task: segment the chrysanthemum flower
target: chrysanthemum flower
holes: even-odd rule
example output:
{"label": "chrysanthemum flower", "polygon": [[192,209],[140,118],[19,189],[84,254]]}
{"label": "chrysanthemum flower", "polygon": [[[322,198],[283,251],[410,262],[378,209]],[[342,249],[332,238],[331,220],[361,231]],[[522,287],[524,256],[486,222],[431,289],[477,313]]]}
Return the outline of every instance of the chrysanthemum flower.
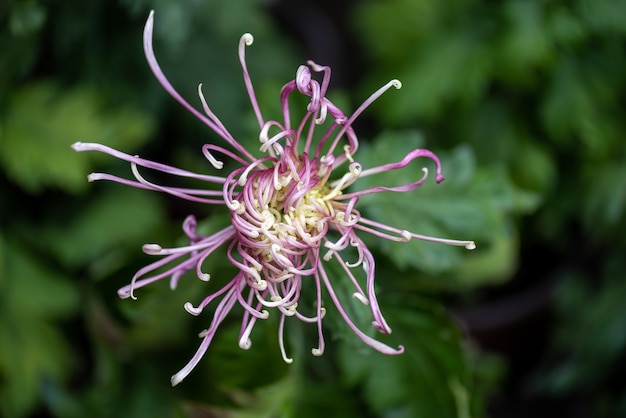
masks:
{"label": "chrysanthemum flower", "polygon": [[[182,228],[189,240],[189,245],[177,248],[164,248],[157,244],[144,244],[143,252],[163,257],[138,271],[129,284],[118,291],[121,298],[135,298],[135,290],[167,277],[174,289],[182,275],[193,270],[199,279],[209,281],[211,276],[203,270],[203,262],[220,247],[226,247],[228,259],[239,270],[226,285],[212,292],[196,306],[188,302],[184,308],[193,315],[199,315],[211,302],[217,303],[210,326],[200,334],[202,341],[195,355],[171,380],[174,386],[183,380],[198,363],[208,348],[219,326],[237,303],[244,309],[238,345],[245,350],[251,346],[250,335],[257,320],[268,318],[270,309],[280,316],[278,337],[282,358],[290,364],[283,340],[285,318],[294,317],[317,326],[319,344],[311,350],[315,356],[324,352],[322,324],[325,312],[321,296],[326,292],[344,321],[364,343],[384,354],[401,354],[405,349],[401,346],[393,348],[371,337],[357,327],[344,308],[345,303],[362,303],[370,308],[373,328],[384,334],[391,333],[377,302],[374,284],[375,261],[360,235],[370,234],[383,239],[402,242],[418,239],[474,249],[474,242],[450,240],[421,235],[363,217],[355,206],[362,195],[383,192],[406,192],[416,189],[427,180],[428,170],[423,167],[423,176],[400,186],[380,186],[360,190],[352,185],[360,178],[405,167],[415,159],[423,157],[435,162],[437,183],[443,180],[440,162],[436,155],[425,149],[414,149],[400,161],[366,169],[355,160],[359,142],[352,126],[355,119],[387,89],[402,86],[398,80],[392,80],[375,92],[351,115],[347,116],[326,97],[330,79],[330,68],[310,62],[297,69],[295,79],[287,83],[280,92],[283,121],[265,120],[260,110],[245,60],[245,48],[254,42],[251,34],[244,34],[239,41],[239,55],[245,84],[259,127],[260,157],[245,149],[230,133],[209,107],[199,86],[198,91],[204,114],[191,106],[173,88],[157,63],[152,46],[153,16],[151,12],[144,29],[144,49],[150,68],[166,91],[229,144],[228,148],[212,144],[203,145],[202,153],[215,170],[223,170],[223,157],[232,159],[238,167],[223,176],[198,174],[123,153],[101,144],[77,142],[72,147],[77,151],[98,151],[129,162],[134,180],[103,173],[91,173],[88,181],[108,180],[143,189],[158,191],[191,201],[224,206],[230,213],[231,224],[210,236],[198,234],[194,216],[186,217]],[[142,168],[206,182],[210,186],[200,189],[163,186],[148,181],[140,172]],[[314,281],[316,303],[308,317],[297,308],[304,282]],[[310,100],[300,119],[294,124],[290,114],[289,100],[292,93],[307,96]],[[333,285],[333,280],[349,280],[354,287],[354,299],[341,301]],[[325,263],[337,263],[346,276],[330,278]],[[348,262],[341,254],[349,246],[355,249],[356,261]],[[320,73],[321,83],[313,78],[314,73]]]}

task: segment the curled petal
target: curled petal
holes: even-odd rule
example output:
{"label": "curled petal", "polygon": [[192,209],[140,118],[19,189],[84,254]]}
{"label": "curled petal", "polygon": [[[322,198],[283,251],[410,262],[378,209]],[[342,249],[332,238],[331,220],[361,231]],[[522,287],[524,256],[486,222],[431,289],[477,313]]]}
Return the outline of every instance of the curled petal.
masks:
{"label": "curled petal", "polygon": [[285,347],[284,342],[284,328],[285,316],[283,313],[280,317],[278,334],[279,336],[279,345],[281,353],[283,359],[286,363],[291,364],[293,361],[293,359],[287,356]]}
{"label": "curled petal", "polygon": [[[360,171],[360,177],[365,177],[373,174],[400,169],[406,166],[415,159],[421,157],[426,157],[432,159],[436,165],[436,182],[439,183],[445,179],[441,173],[441,165],[437,156],[430,151],[422,149],[416,149],[407,154],[402,160],[396,163],[387,164]],[[378,186],[355,192],[340,195],[338,198],[342,200],[373,193],[384,191],[404,192],[416,189],[422,185],[426,180],[428,176],[428,169],[424,166],[422,170],[424,174],[419,180],[399,186],[388,187],[384,186]]]}
{"label": "curled petal", "polygon": [[400,345],[397,349],[395,349],[377,340],[376,340],[362,332],[352,321],[348,316],[341,304],[330,282],[324,269],[320,266],[319,273],[322,278],[328,292],[343,319],[350,328],[365,344],[384,354],[395,355],[402,354],[404,351],[404,347]]}
{"label": "curled petal", "polygon": [[183,99],[180,95],[173,87],[167,79],[161,69],[156,59],[153,48],[152,43],[154,20],[154,11],[151,11],[145,25],[143,42],[145,55],[150,67],[158,81],[169,94],[195,116],[203,122],[210,128],[218,134],[245,157],[251,161],[255,158],[226,131],[221,123],[218,125],[203,115]]}
{"label": "curled petal", "polygon": [[265,124],[255,95],[250,76],[248,71],[246,62],[245,57],[245,52],[246,46],[252,46],[254,39],[252,35],[246,32],[240,39],[239,46],[239,53],[240,63],[242,68],[244,81],[249,97],[252,106],[258,121],[259,127],[261,127]]}
{"label": "curled petal", "polygon": [[221,301],[217,308],[209,328],[202,334],[203,339],[197,351],[190,361],[178,372],[171,377],[171,382],[172,386],[176,386],[179,383],[192,371],[202,358],[209,346],[214,336],[217,329],[233,306],[236,301],[236,297],[234,294],[234,288],[231,288]]}

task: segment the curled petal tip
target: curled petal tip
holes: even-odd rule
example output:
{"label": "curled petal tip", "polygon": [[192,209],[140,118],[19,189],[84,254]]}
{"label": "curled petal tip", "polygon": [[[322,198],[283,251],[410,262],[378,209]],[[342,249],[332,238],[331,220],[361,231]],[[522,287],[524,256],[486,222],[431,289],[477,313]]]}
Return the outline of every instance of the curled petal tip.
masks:
{"label": "curled petal tip", "polygon": [[136,300],[137,300],[137,298],[134,294],[134,292],[130,291],[127,289],[123,289],[119,291],[118,292],[118,296],[122,299],[126,299],[130,297],[131,299]]}
{"label": "curled petal tip", "polygon": [[118,296],[122,299],[126,299],[130,297],[131,299],[136,300],[137,300],[137,298],[134,294],[134,284],[135,278],[133,278],[130,285],[125,286],[117,290]]}
{"label": "curled petal tip", "polygon": [[192,315],[196,316],[200,314],[202,311],[202,309],[200,308],[195,308],[190,302],[186,302],[184,305],[184,309],[189,313]]}
{"label": "curled petal tip", "polygon": [[319,348],[313,348],[311,351],[314,356],[322,356],[324,352],[324,350]]}
{"label": "curled petal tip", "polygon": [[445,179],[443,175],[439,174],[437,174],[436,179],[436,183],[440,183],[444,181]]}
{"label": "curled petal tip", "polygon": [[239,347],[244,350],[248,350],[251,347],[252,343],[251,339],[247,338],[244,340],[240,340],[239,343]]}
{"label": "curled petal tip", "polygon": [[356,292],[352,294],[353,297],[358,300],[365,305],[369,305],[369,301],[363,294]]}
{"label": "curled petal tip", "polygon": [[254,38],[252,34],[248,33],[244,33],[241,37],[239,41],[243,43],[247,46],[249,46],[253,44],[254,40]]}
{"label": "curled petal tip", "polygon": [[402,85],[401,81],[397,79],[392,79],[390,83],[397,89],[399,89],[403,86]]}

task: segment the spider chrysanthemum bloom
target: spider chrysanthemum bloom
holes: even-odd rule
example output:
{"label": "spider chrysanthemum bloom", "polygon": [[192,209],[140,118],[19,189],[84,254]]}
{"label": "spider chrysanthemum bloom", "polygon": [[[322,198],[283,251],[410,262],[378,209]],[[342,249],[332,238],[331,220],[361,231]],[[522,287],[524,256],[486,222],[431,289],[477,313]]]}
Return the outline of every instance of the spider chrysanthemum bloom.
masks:
{"label": "spider chrysanthemum bloom", "polygon": [[[76,142],[72,147],[77,151],[99,151],[129,162],[134,176],[133,180],[102,173],[91,173],[88,180],[108,180],[144,189],[159,191],[195,202],[224,206],[230,212],[231,224],[210,236],[202,236],[196,230],[196,219],[190,215],[182,224],[190,245],[178,248],[164,248],[156,244],[144,244],[144,253],[163,257],[138,271],[130,283],[118,291],[121,298],[133,297],[136,289],[159,280],[169,278],[171,287],[175,287],[183,274],[193,269],[200,280],[209,281],[210,275],[202,270],[203,261],[218,248],[225,247],[230,261],[239,271],[224,287],[216,289],[196,306],[188,302],[184,309],[196,316],[214,300],[217,304],[210,326],[200,334],[202,341],[198,350],[188,364],[171,378],[173,386],[184,379],[203,356],[222,321],[237,303],[244,311],[239,338],[239,347],[250,348],[250,334],[257,320],[268,318],[270,308],[280,315],[278,337],[283,360],[290,362],[283,340],[284,318],[293,317],[317,325],[319,344],[312,351],[316,356],[324,352],[322,322],[325,312],[322,301],[323,288],[347,324],[364,343],[385,354],[401,354],[404,347],[393,348],[367,335],[355,325],[341,303],[361,303],[370,307],[373,328],[384,334],[392,333],[378,306],[374,286],[375,259],[358,234],[363,233],[394,241],[425,240],[474,249],[474,243],[423,236],[362,217],[355,205],[361,196],[381,192],[406,192],[416,189],[425,182],[429,171],[424,167],[422,177],[401,186],[387,187],[381,186],[360,190],[351,187],[359,178],[386,171],[401,169],[417,158],[422,157],[432,160],[436,167],[436,182],[443,181],[439,159],[429,150],[416,149],[408,153],[402,160],[377,167],[364,168],[355,160],[359,140],[351,126],[357,116],[390,87],[400,88],[400,81],[392,80],[373,94],[348,117],[326,97],[331,68],[309,62],[297,69],[295,79],[287,83],[280,92],[283,121],[265,120],[260,111],[245,61],[245,48],[253,43],[252,35],[244,34],[239,42],[239,54],[245,84],[259,126],[260,156],[255,156],[235,139],[210,109],[199,86],[198,90],[204,114],[191,106],[175,91],[160,69],[152,50],[153,12],[144,28],[144,48],[149,65],[158,80],[169,94],[226,141],[228,148],[206,143],[201,151],[215,170],[223,170],[223,156],[232,159],[239,167],[223,176],[197,174],[123,153],[100,144]],[[213,187],[193,189],[157,185],[145,179],[139,171],[139,167],[207,182]],[[324,263],[338,263],[345,275],[332,280],[348,280],[354,285],[353,300],[341,301],[335,291]],[[298,308],[303,281],[314,281],[316,303],[312,314],[305,315]],[[289,109],[289,97],[297,93],[310,99],[301,119],[293,124]],[[347,262],[341,254],[349,246],[355,249],[357,259]],[[312,73],[320,73],[321,83],[315,80]]]}

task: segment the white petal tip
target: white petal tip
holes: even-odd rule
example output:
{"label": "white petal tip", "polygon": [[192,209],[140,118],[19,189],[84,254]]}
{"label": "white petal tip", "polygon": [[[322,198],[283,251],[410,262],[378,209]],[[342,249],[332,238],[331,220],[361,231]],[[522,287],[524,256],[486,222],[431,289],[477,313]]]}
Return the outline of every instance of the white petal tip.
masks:
{"label": "white petal tip", "polygon": [[358,300],[365,305],[369,305],[369,301],[363,294],[356,292],[351,296],[356,299]]}
{"label": "white petal tip", "polygon": [[184,305],[184,309],[189,313],[192,315],[196,316],[200,314],[202,311],[203,310],[199,308],[195,308],[190,302],[186,302]]}
{"label": "white petal tip", "polygon": [[249,33],[246,33],[242,35],[240,41],[244,43],[245,43],[246,46],[248,46],[252,45],[254,41],[254,37]]}
{"label": "white petal tip", "polygon": [[249,338],[244,341],[239,341],[239,347],[243,350],[247,350],[251,347],[252,343],[251,338],[250,340]]}
{"label": "white petal tip", "polygon": [[393,79],[392,81],[391,79],[391,83],[396,89],[400,89],[402,87],[402,83],[398,80],[397,79]]}
{"label": "white petal tip", "polygon": [[162,251],[162,247],[160,245],[156,244],[144,244],[142,248],[142,249],[144,253],[153,255],[158,254]]}
{"label": "white petal tip", "polygon": [[179,376],[179,374],[176,374],[171,377],[171,383],[172,387],[176,386],[177,385],[184,380],[184,376]]}
{"label": "white petal tip", "polygon": [[474,250],[476,247],[475,243],[473,241],[469,241],[471,242],[468,242],[465,246],[466,249],[470,250]]}

